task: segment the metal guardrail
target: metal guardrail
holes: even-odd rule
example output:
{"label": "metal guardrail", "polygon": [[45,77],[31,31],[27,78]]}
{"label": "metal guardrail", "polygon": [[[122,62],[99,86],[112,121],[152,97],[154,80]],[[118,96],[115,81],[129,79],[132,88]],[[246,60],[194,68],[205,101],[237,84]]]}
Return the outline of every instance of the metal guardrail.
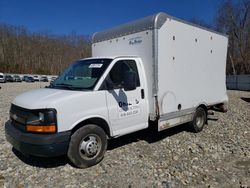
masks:
{"label": "metal guardrail", "polygon": [[237,90],[250,91],[250,74],[248,75],[230,75],[226,76],[226,83],[227,89]]}

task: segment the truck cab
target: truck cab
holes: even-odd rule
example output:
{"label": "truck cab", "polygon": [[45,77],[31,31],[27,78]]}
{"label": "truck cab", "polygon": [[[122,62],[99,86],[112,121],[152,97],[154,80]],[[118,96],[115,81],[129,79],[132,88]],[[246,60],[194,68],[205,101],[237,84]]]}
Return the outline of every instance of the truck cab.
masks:
{"label": "truck cab", "polygon": [[7,139],[15,148],[23,153],[39,156],[55,156],[68,153],[69,157],[76,166],[85,167],[95,164],[101,160],[107,146],[107,138],[116,137],[149,127],[148,126],[148,112],[147,87],[142,60],[138,57],[124,57],[92,58],[79,60],[73,63],[59,77],[55,82],[46,88],[38,89],[26,92],[16,97],[12,103],[10,111],[10,120],[5,127]]}

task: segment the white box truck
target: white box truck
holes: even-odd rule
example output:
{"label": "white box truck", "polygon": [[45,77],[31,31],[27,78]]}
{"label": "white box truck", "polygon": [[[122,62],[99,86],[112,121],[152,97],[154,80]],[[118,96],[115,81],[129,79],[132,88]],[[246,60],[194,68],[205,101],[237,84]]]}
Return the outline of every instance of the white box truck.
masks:
{"label": "white box truck", "polygon": [[225,104],[228,100],[225,82],[225,71],[228,40],[227,36],[216,32],[178,19],[163,13],[158,14],[134,21],[93,35],[92,46],[92,58],[78,60],[70,65],[49,87],[26,92],[16,97],[11,104],[10,119],[5,126],[6,138],[15,148],[25,154],[47,157],[66,154],[76,167],[84,168],[97,164],[103,157],[107,147],[107,140],[147,128],[152,121],[159,131],[181,124],[187,123],[196,132],[200,132],[207,121],[208,110],[226,111]]}

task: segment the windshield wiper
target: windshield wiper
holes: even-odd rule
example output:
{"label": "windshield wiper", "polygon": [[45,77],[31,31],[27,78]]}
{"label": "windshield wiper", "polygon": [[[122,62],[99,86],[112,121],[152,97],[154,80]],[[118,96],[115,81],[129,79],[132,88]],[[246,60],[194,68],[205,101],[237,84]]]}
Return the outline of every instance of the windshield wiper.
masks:
{"label": "windshield wiper", "polygon": [[52,87],[63,87],[68,89],[73,90],[76,88],[70,84],[60,83],[58,84],[53,84]]}
{"label": "windshield wiper", "polygon": [[57,84],[53,84],[52,87],[61,87],[66,88],[72,90],[85,90],[85,88],[79,87],[74,87],[73,85],[64,83],[61,83]]}

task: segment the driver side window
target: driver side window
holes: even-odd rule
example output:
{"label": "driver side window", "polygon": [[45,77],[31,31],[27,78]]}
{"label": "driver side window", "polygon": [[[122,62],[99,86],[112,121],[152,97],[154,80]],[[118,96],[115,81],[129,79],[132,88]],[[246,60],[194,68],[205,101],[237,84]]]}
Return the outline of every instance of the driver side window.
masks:
{"label": "driver side window", "polygon": [[113,89],[116,89],[123,88],[123,82],[125,78],[125,73],[131,71],[135,73],[136,75],[136,86],[138,87],[140,86],[140,82],[137,68],[136,63],[134,60],[121,60],[115,63],[117,64],[114,65],[106,79],[106,82],[108,82],[113,85]]}

